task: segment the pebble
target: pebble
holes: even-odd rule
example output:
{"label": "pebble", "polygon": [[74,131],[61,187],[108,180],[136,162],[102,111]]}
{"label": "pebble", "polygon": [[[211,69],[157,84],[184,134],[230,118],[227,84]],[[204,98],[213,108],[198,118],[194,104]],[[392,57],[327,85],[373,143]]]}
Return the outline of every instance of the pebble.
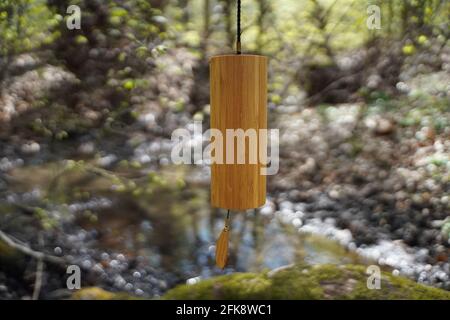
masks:
{"label": "pebble", "polygon": [[114,279],[114,285],[119,288],[121,288],[125,286],[126,282],[126,281],[122,276],[118,275],[116,275],[116,277]]}
{"label": "pebble", "polygon": [[104,270],[101,264],[100,263],[96,263],[92,269],[95,273],[101,274],[104,273]]}
{"label": "pebble", "polygon": [[117,156],[116,156],[112,154],[99,158],[97,161],[97,164],[102,167],[107,167],[111,165],[117,160]]}
{"label": "pebble", "polygon": [[116,260],[114,259],[109,262],[110,267],[115,268],[116,268],[121,264]]}
{"label": "pebble", "polygon": [[82,143],[78,148],[78,152],[83,155],[90,155],[94,153],[95,151],[95,144],[92,142],[84,142],[86,143]]}
{"label": "pebble", "polygon": [[41,148],[40,149],[40,145],[36,142],[32,141],[22,145],[21,148],[22,153],[29,155],[35,154],[39,152]]}
{"label": "pebble", "polygon": [[297,228],[299,228],[302,224],[302,220],[298,218],[294,218],[292,221],[292,225]]}
{"label": "pebble", "polygon": [[208,247],[208,251],[207,251],[209,256],[212,257],[216,258],[215,257],[216,247],[215,245],[211,245]]}
{"label": "pebble", "polygon": [[196,277],[195,277],[187,279],[186,284],[191,285],[198,283],[201,279],[202,278],[198,276]]}
{"label": "pebble", "polygon": [[142,296],[144,293],[144,291],[138,288],[138,289],[135,290],[135,294],[138,296]]}
{"label": "pebble", "polygon": [[125,286],[125,290],[130,291],[133,289],[133,284],[129,283],[128,282]]}
{"label": "pebble", "polygon": [[92,262],[89,260],[84,260],[82,263],[82,267],[85,269],[90,269],[92,266]]}
{"label": "pebble", "polygon": [[265,216],[268,216],[273,214],[274,212],[274,210],[272,206],[270,205],[264,205],[259,211],[259,213]]}
{"label": "pebble", "polygon": [[104,251],[101,255],[101,259],[104,260],[109,260],[109,254],[105,252]]}

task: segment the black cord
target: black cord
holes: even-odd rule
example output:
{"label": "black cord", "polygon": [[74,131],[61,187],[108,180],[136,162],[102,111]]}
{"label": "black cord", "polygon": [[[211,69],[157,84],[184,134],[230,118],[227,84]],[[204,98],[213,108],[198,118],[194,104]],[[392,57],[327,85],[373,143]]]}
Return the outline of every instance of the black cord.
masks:
{"label": "black cord", "polygon": [[241,54],[241,0],[237,0],[237,28],[236,47],[236,54]]}
{"label": "black cord", "polygon": [[224,230],[228,230],[226,231],[230,230],[230,211],[228,208],[227,213],[227,215],[226,216]]}

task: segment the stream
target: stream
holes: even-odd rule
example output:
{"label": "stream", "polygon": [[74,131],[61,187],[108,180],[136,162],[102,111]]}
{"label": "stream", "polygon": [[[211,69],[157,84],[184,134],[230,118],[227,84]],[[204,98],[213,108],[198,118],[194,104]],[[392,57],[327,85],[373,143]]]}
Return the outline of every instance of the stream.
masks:
{"label": "stream", "polygon": [[[25,221],[16,210],[27,208],[44,208],[35,211],[44,227],[45,242],[43,246],[46,252],[68,258],[87,272],[86,283],[115,291],[125,291],[138,296],[155,297],[177,284],[186,282],[190,283],[216,275],[232,273],[268,270],[294,263],[319,264],[328,263],[341,264],[362,262],[357,254],[349,251],[338,243],[323,236],[298,232],[301,221],[298,217],[269,214],[263,210],[249,210],[245,212],[233,212],[230,240],[230,255],[227,267],[223,270],[218,269],[214,264],[215,241],[223,227],[225,211],[211,208],[209,202],[209,188],[202,168],[191,166],[166,166],[156,174],[141,168],[125,169],[119,165],[116,171],[118,176],[131,178],[127,183],[136,185],[123,187],[116,176],[108,176],[114,171],[90,172],[88,164],[75,165],[62,161],[14,168],[9,174],[14,182],[2,198],[0,210],[7,230]],[[53,297],[58,281],[49,286],[48,297]],[[34,243],[35,235],[29,234],[20,240]]]}

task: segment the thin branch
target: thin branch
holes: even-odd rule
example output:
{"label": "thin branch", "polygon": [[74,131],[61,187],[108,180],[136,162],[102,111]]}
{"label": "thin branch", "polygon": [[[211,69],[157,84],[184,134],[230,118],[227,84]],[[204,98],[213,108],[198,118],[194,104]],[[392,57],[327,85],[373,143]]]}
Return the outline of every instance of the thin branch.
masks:
{"label": "thin branch", "polygon": [[[43,259],[38,259],[37,261],[37,265],[35,281],[32,297],[32,300],[38,300],[41,291],[43,274],[44,268],[44,263]],[[44,244],[44,240],[42,234],[43,233],[39,233],[39,243],[42,247]]]}
{"label": "thin branch", "polygon": [[321,95],[325,94],[331,90],[336,89],[336,85],[337,86],[344,81],[362,72],[363,71],[358,71],[347,75],[345,75],[333,81],[324,88],[317,93],[307,98],[304,102],[306,105],[310,103]]}
{"label": "thin branch", "polygon": [[51,263],[61,265],[67,265],[66,261],[62,258],[46,254],[40,251],[36,251],[25,245],[21,244],[16,241],[10,236],[5,233],[0,229],[0,239],[4,242],[10,247],[22,253],[35,259],[40,260]]}

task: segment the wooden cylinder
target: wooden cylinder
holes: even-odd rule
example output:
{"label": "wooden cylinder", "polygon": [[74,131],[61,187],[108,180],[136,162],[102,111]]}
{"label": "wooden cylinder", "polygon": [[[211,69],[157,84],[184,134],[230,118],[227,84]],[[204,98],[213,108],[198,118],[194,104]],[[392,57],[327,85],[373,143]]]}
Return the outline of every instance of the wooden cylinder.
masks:
{"label": "wooden cylinder", "polygon": [[[266,200],[266,176],[261,173],[261,169],[265,166],[265,162],[261,161],[260,148],[267,148],[267,136],[259,134],[261,129],[267,129],[267,58],[262,55],[226,55],[214,56],[210,60],[211,129],[218,129],[223,135],[223,163],[211,163],[211,203],[213,207],[238,210],[244,210],[262,206]],[[242,129],[245,133],[249,128],[257,131],[257,163],[249,161],[256,151],[250,148],[250,138],[245,138],[245,164],[238,163],[237,159],[238,153],[238,141],[234,138],[227,140],[227,129]],[[226,147],[228,140],[234,140],[234,163],[227,162],[227,156],[230,151]]]}

